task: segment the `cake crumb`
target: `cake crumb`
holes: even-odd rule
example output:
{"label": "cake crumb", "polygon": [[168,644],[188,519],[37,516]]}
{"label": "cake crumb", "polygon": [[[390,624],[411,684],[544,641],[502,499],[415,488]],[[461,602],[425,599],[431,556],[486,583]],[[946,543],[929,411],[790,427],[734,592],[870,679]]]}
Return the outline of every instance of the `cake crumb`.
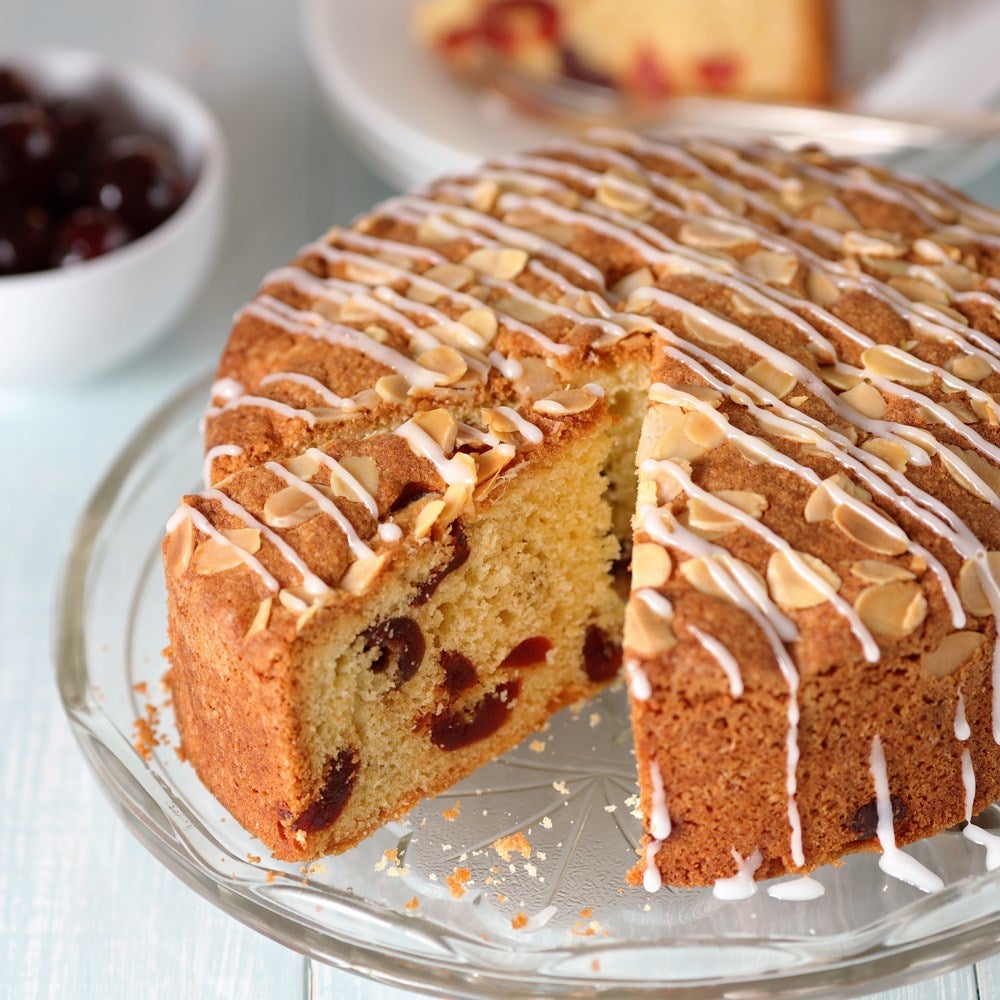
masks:
{"label": "cake crumb", "polygon": [[386,875],[390,877],[402,877],[410,874],[410,868],[400,864],[398,849],[393,848],[384,850],[382,858],[374,865],[374,870],[378,872],[385,871]]}
{"label": "cake crumb", "polygon": [[412,899],[404,903],[405,909],[412,911],[416,910],[419,906],[419,900],[415,895]]}
{"label": "cake crumb", "polygon": [[557,780],[552,783],[553,789],[567,797],[570,793],[569,789],[564,780]]}
{"label": "cake crumb", "polygon": [[278,873],[273,870],[269,870],[265,876],[265,880],[267,884],[273,884],[276,879]]}
{"label": "cake crumb", "polygon": [[589,721],[589,725],[592,729],[601,723],[602,717],[600,713],[594,712],[590,714]]}
{"label": "cake crumb", "polygon": [[610,813],[615,812],[617,808],[615,804],[609,804],[604,807],[604,811]]}
{"label": "cake crumb", "polygon": [[150,703],[145,704],[146,716],[137,718],[133,723],[134,735],[133,746],[142,758],[147,761],[151,759],[154,748],[162,743],[156,731],[159,719],[159,713],[156,707]]}
{"label": "cake crumb", "polygon": [[454,821],[458,819],[460,814],[461,803],[460,800],[456,800],[455,804],[452,808],[444,810],[441,814],[442,818],[448,821]]}
{"label": "cake crumb", "polygon": [[593,972],[600,972],[602,967],[599,959],[596,958],[591,961],[590,965]]}
{"label": "cake crumb", "polygon": [[541,826],[545,829],[552,829],[553,825],[552,819],[547,816],[541,819]]}
{"label": "cake crumb", "polygon": [[447,877],[445,881],[448,886],[452,896],[457,899],[461,899],[464,895],[466,891],[465,887],[471,877],[471,873],[469,869],[456,866],[453,874]]}
{"label": "cake crumb", "polygon": [[132,689],[138,694],[144,696],[148,693],[148,684],[144,681],[140,681],[133,684]]}
{"label": "cake crumb", "polygon": [[590,919],[593,915],[593,908],[588,906],[580,910],[579,913],[580,916],[586,919]]}
{"label": "cake crumb", "polygon": [[246,853],[246,860],[252,864],[258,864],[262,861],[261,856],[252,854],[253,853]]}
{"label": "cake crumb", "polygon": [[542,753],[546,749],[546,745],[544,741],[535,739],[529,743],[529,749],[536,753]]}
{"label": "cake crumb", "polygon": [[512,919],[511,921],[511,925],[514,930],[519,930],[524,928],[528,922],[528,916],[522,911],[518,911]]}
{"label": "cake crumb", "polygon": [[532,852],[532,847],[521,831],[516,833],[499,839],[491,844],[502,860],[509,863],[513,852],[519,852],[525,860],[530,859]]}

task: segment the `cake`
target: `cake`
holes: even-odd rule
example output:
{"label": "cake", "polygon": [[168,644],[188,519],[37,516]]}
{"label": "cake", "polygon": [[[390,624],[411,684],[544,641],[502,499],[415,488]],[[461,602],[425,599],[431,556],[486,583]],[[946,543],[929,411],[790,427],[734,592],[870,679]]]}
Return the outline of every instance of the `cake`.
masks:
{"label": "cake", "polygon": [[[335,228],[269,276],[233,323],[205,419],[205,491],[183,497],[164,538],[171,688],[184,752],[210,791],[280,859],[308,859],[343,850],[522,740],[558,709],[611,683],[624,659],[646,835],[632,881],[690,886],[805,872],[856,850],[881,850],[883,867],[929,889],[936,878],[899,847],[966,820],[1000,796],[1000,703],[994,630],[1000,568],[1000,344],[1000,215],[939,184],[803,148],[701,139],[667,140],[604,129],[388,200],[347,228]],[[988,835],[969,821],[965,835],[984,843]]]}
{"label": "cake", "polygon": [[684,0],[417,0],[414,12],[415,31],[421,42],[464,78],[494,80],[510,74],[544,84],[569,83],[606,86],[628,100],[646,103],[677,95],[698,94],[797,102],[825,101],[829,97],[831,68],[829,14],[826,0],[700,0],[695,4]]}

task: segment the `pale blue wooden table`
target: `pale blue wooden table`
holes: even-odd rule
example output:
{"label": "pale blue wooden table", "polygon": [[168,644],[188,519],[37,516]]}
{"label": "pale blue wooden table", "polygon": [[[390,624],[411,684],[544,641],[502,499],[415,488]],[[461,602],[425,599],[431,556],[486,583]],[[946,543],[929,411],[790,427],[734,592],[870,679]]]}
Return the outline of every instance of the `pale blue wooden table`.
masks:
{"label": "pale blue wooden table", "polygon": [[[55,596],[74,521],[97,481],[138,424],[179,386],[212,367],[235,307],[253,291],[260,276],[333,220],[345,221],[386,193],[332,129],[303,59],[293,11],[288,3],[104,0],[0,0],[0,50],[48,42],[93,48],[147,62],[184,80],[205,97],[223,121],[233,160],[232,208],[223,255],[205,293],[160,347],[123,371],[81,388],[0,395],[0,523],[3,527],[0,601],[0,998],[199,1000],[203,998],[402,1000],[407,994],[319,966],[244,927],[184,887],[126,833],[86,769],[62,715],[54,685],[51,648]],[[878,994],[879,1000],[964,1000],[1000,997],[1000,958],[922,983]]]}

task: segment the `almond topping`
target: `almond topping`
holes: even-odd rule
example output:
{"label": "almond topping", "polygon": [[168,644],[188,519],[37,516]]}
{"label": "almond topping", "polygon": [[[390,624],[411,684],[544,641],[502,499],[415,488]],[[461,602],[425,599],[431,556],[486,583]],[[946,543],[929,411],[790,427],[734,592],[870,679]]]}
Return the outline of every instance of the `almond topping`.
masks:
{"label": "almond topping", "polygon": [[[354,477],[364,490],[374,497],[378,490],[379,478],[378,467],[374,459],[368,456],[360,456],[348,455],[340,460],[340,464],[350,475]],[[335,476],[331,472],[331,487],[335,487],[334,480]]]}
{"label": "almond topping", "polygon": [[[938,455],[953,480],[970,494],[990,504],[1000,495],[1000,471],[974,450],[942,445],[938,451]],[[970,478],[970,471],[984,483],[986,490]]]}
{"label": "almond topping", "polygon": [[374,390],[379,397],[386,402],[400,404],[406,401],[410,386],[408,382],[402,375],[394,374],[380,377],[375,383]]}
{"label": "almond topping", "polygon": [[350,565],[340,582],[340,587],[356,595],[365,592],[375,578],[388,557],[385,553],[361,558]]}
{"label": "almond topping", "polygon": [[261,601],[254,618],[245,635],[245,638],[249,638],[258,633],[267,629],[269,623],[273,600],[271,595]]}
{"label": "almond topping", "polygon": [[635,289],[654,285],[655,281],[653,274],[649,267],[643,267],[630,273],[617,281],[610,289],[613,293],[626,299]]}
{"label": "almond topping", "polygon": [[209,575],[231,569],[244,564],[238,550],[242,549],[252,555],[258,551],[260,544],[260,529],[247,528],[223,532],[229,543],[213,538],[209,538],[201,542],[194,550],[191,562],[193,570],[200,575]]}
{"label": "almond topping", "polygon": [[476,465],[476,477],[477,485],[481,485],[488,480],[494,479],[499,473],[504,468],[510,463],[514,456],[512,447],[508,447],[492,448],[485,452],[476,454],[474,458]]}
{"label": "almond topping", "polygon": [[265,523],[274,528],[292,528],[308,521],[320,513],[319,505],[315,499],[296,486],[290,485],[271,495],[264,504],[262,518]]}
{"label": "almond topping", "polygon": [[921,661],[921,666],[924,671],[934,677],[942,677],[951,675],[963,664],[983,645],[985,638],[982,634],[969,631],[959,631],[946,636],[939,646],[932,652],[925,654]]}
{"label": "almond topping", "polygon": [[839,398],[844,401],[856,411],[869,418],[879,420],[884,417],[886,410],[885,400],[876,388],[867,382],[860,381],[853,388],[841,393]]}
{"label": "almond topping", "polygon": [[994,427],[1000,425],[1000,411],[997,400],[973,399],[970,402],[972,409],[979,419]]}
{"label": "almond topping", "polygon": [[489,431],[497,435],[509,435],[518,432],[517,424],[509,416],[494,408],[484,407],[480,411],[481,419]]}
{"label": "almond topping", "polygon": [[698,383],[689,383],[670,385],[663,383],[654,383],[649,389],[649,399],[655,402],[677,406],[683,409],[691,409],[694,405],[685,397],[690,396],[698,400],[709,403],[714,409],[718,409],[723,399],[721,392],[709,386]]}
{"label": "almond topping", "polygon": [[686,413],[682,421],[684,432],[691,441],[705,449],[711,450],[721,445],[726,439],[726,433],[717,421],[701,411],[694,410]]}
{"label": "almond topping", "polygon": [[373,286],[391,283],[395,275],[392,269],[380,265],[376,260],[370,259],[368,260],[349,260],[345,262],[345,276],[352,281]]}
{"label": "almond topping", "polygon": [[422,219],[417,229],[417,237],[420,242],[426,244],[432,244],[446,242],[454,238],[454,228],[439,215],[429,215]]}
{"label": "almond topping", "polygon": [[909,459],[907,449],[897,442],[879,438],[872,438],[861,445],[862,449],[886,462],[891,468],[898,472],[905,472]]}
{"label": "almond topping", "polygon": [[194,528],[190,517],[185,516],[170,534],[166,545],[165,560],[169,572],[174,576],[180,576],[187,569],[194,551]]}
{"label": "almond topping", "polygon": [[924,621],[927,611],[927,602],[921,589],[915,582],[904,581],[869,586],[860,593],[854,603],[854,607],[865,626],[874,633],[892,639],[900,639],[912,633]]}
{"label": "almond topping", "polygon": [[772,597],[779,606],[791,609],[802,609],[816,606],[829,600],[830,595],[804,573],[802,564],[819,577],[836,593],[842,583],[840,577],[822,561],[805,552],[777,550],[771,554],[767,564],[766,577]]}
{"label": "almond topping", "polygon": [[841,249],[844,254],[863,255],[879,258],[897,258],[903,256],[907,248],[898,241],[879,237],[855,230],[850,230],[844,233],[841,242]]}
{"label": "almond topping", "polygon": [[[965,560],[960,570],[958,580],[958,591],[963,607],[974,617],[983,617],[993,614],[992,606],[981,581],[979,572],[975,560]],[[987,562],[993,581],[1000,582],[1000,552],[990,551]]]}
{"label": "almond topping", "polygon": [[416,517],[413,532],[415,538],[420,539],[427,537],[434,525],[445,510],[445,503],[443,499],[433,499],[424,504]]}
{"label": "almond topping", "polygon": [[764,282],[783,286],[790,284],[797,272],[799,265],[798,259],[790,254],[764,250],[759,250],[749,255],[740,262],[746,273]]}
{"label": "almond topping", "polygon": [[657,588],[665,584],[669,579],[672,569],[672,561],[670,555],[662,546],[652,543],[638,543],[633,546],[631,557],[631,589],[635,590],[646,587]]}
{"label": "almond topping", "polygon": [[[614,211],[618,211],[631,216],[639,216],[648,210],[650,202],[650,194],[644,187],[638,190],[633,178],[624,178],[612,171],[607,171],[599,183],[595,195],[597,201]],[[631,182],[633,186],[629,187],[622,183],[623,179]]]}
{"label": "almond topping", "polygon": [[478,212],[489,213],[492,209],[500,193],[500,185],[493,179],[483,179],[474,185],[469,192],[469,202]]}
{"label": "almond topping", "polygon": [[[703,531],[725,533],[738,527],[740,522],[725,510],[701,498],[691,497],[688,501],[688,523],[690,527]],[[768,506],[766,498],[760,494],[748,491],[730,490],[720,490],[713,493],[724,505],[735,507],[755,519],[759,519]]]}
{"label": "almond topping", "polygon": [[491,343],[497,333],[498,323],[496,313],[490,308],[485,306],[468,310],[459,316],[458,321],[481,336],[487,344]]}
{"label": "almond topping", "polygon": [[806,291],[811,300],[824,308],[828,308],[836,303],[841,297],[840,290],[833,280],[822,271],[811,270],[806,280]]}
{"label": "almond topping", "polygon": [[449,263],[433,265],[420,275],[425,279],[444,286],[452,290],[459,290],[468,286],[474,280],[474,273],[471,267],[459,264]]}
{"label": "almond topping", "polygon": [[978,382],[990,375],[993,369],[985,359],[977,355],[963,355],[949,360],[946,365],[947,370],[967,382]]}
{"label": "almond topping", "polygon": [[845,232],[855,228],[859,225],[857,218],[845,210],[828,204],[816,204],[808,216],[813,223],[841,232]]}
{"label": "almond topping", "polygon": [[278,600],[285,608],[295,614],[301,614],[309,609],[311,601],[311,597],[305,589],[301,587],[290,587],[281,589],[278,594]]}
{"label": "almond topping", "polygon": [[719,323],[690,315],[684,314],[682,318],[682,324],[685,330],[692,338],[708,347],[721,348],[729,348],[735,345],[733,338],[720,327]]}
{"label": "almond topping", "polygon": [[832,519],[837,528],[854,542],[881,554],[890,555],[898,555],[906,551],[909,545],[909,540],[903,531],[885,515],[870,508],[859,509],[851,505],[842,504],[834,509]]}
{"label": "almond topping", "polygon": [[745,375],[773,395],[780,399],[784,398],[796,384],[797,380],[795,376],[781,370],[766,360],[761,359],[746,370]]}
{"label": "almond topping", "polygon": [[439,384],[444,385],[450,385],[460,380],[468,370],[468,366],[460,354],[453,347],[441,346],[424,352],[416,358],[416,362],[422,367],[438,373],[442,378]]}
{"label": "almond topping", "polygon": [[653,658],[669,651],[676,644],[676,639],[667,620],[657,613],[643,600],[633,597],[626,606],[624,627],[623,644],[629,654],[643,658]]}
{"label": "almond topping", "polygon": [[444,408],[438,408],[420,412],[413,416],[412,422],[426,432],[447,456],[454,450],[458,428],[457,421],[450,411]]}
{"label": "almond topping", "polygon": [[503,296],[494,303],[495,307],[498,311],[530,325],[538,325],[544,323],[555,314],[555,307],[548,304],[538,299]]}
{"label": "almond topping", "polygon": [[529,254],[523,249],[508,247],[482,247],[472,251],[465,259],[463,263],[477,272],[501,280],[508,280],[516,278],[528,264]]}
{"label": "almond topping", "polygon": [[829,519],[835,508],[841,501],[834,496],[830,486],[836,486],[853,498],[866,502],[872,500],[872,495],[865,489],[857,485],[843,473],[836,473],[825,480],[818,486],[814,490],[806,504],[804,514],[807,523],[815,523]]}
{"label": "almond topping", "polygon": [[285,467],[296,477],[303,480],[309,480],[319,471],[320,463],[315,457],[306,453],[303,453],[290,459],[285,463]]}
{"label": "almond topping", "polygon": [[855,561],[851,567],[851,574],[867,583],[883,584],[892,582],[914,580],[916,575],[903,567],[877,560],[866,560]]}
{"label": "almond topping", "polygon": [[679,230],[678,239],[683,243],[696,248],[707,249],[729,249],[747,243],[755,242],[757,237],[753,230],[746,227],[719,219],[704,217],[685,222]]}
{"label": "almond topping", "polygon": [[530,398],[537,398],[548,395],[558,389],[559,381],[558,377],[551,367],[542,359],[533,357],[525,357],[520,360],[522,373],[514,379],[514,388],[520,395]]}
{"label": "almond topping", "polygon": [[841,390],[848,390],[859,384],[862,380],[860,377],[852,373],[832,367],[825,367],[820,369],[819,373],[824,382],[836,389]]}
{"label": "almond topping", "polygon": [[877,376],[881,376],[903,384],[917,386],[927,386],[933,382],[933,374],[924,363],[898,348],[885,345],[865,349],[861,356],[862,363],[865,369]]}
{"label": "almond topping", "polygon": [[907,275],[891,277],[888,283],[912,301],[921,302],[937,305],[948,305],[949,299],[945,291],[938,286],[919,278]]}
{"label": "almond topping", "polygon": [[555,392],[543,399],[538,400],[533,403],[533,409],[537,412],[553,416],[563,416],[583,412],[590,409],[597,402],[597,397],[593,395],[584,389],[570,389]]}

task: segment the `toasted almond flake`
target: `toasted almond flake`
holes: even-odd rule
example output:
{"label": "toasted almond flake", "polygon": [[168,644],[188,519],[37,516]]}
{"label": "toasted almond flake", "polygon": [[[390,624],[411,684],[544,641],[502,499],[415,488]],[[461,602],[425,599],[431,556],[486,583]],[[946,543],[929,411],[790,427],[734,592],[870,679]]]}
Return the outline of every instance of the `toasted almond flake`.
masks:
{"label": "toasted almond flake", "polygon": [[941,287],[916,277],[908,275],[901,275],[889,278],[889,285],[899,291],[910,300],[935,305],[948,305],[949,301],[948,295]]}
{"label": "toasted almond flake", "polygon": [[596,200],[611,210],[635,217],[641,216],[648,211],[650,203],[650,193],[645,190],[638,190],[623,185],[620,180],[609,177],[607,173],[600,182],[595,193]]}
{"label": "toasted almond flake", "polygon": [[676,639],[668,621],[651,609],[644,600],[633,597],[626,606],[623,639],[624,648],[632,656],[649,659],[657,657],[669,651],[676,643]]}
{"label": "toasted almond flake", "polygon": [[976,355],[961,355],[948,361],[945,366],[948,371],[967,382],[978,382],[990,375],[993,369],[983,357]]}
{"label": "toasted almond flake", "polygon": [[445,510],[445,503],[443,499],[433,499],[424,504],[416,517],[413,532],[415,538],[422,539],[428,536],[434,525]]}
{"label": "toasted almond flake", "polygon": [[656,460],[669,459],[675,461],[679,460],[692,461],[701,457],[707,451],[706,447],[692,439],[686,432],[683,415],[675,417],[675,407],[665,408],[664,416],[674,417],[672,421],[665,421],[660,425],[665,428],[656,440],[652,448],[650,457]]}
{"label": "toasted almond flake", "polygon": [[544,323],[556,313],[556,307],[539,299],[508,296],[503,296],[494,303],[494,308],[499,312],[527,324],[536,326]]}
{"label": "toasted almond flake", "polygon": [[693,409],[693,404],[686,397],[691,396],[698,400],[709,403],[714,409],[718,409],[722,401],[722,394],[717,390],[709,386],[699,383],[688,383],[676,385],[671,385],[664,383],[654,383],[651,387],[649,393],[649,400],[686,409]]}
{"label": "toasted almond flake", "polygon": [[443,451],[447,455],[453,451],[455,446],[458,427],[456,419],[448,409],[442,408],[435,409],[419,412],[413,416],[412,422],[427,433]]}
{"label": "toasted almond flake", "polygon": [[876,258],[900,258],[906,251],[906,247],[898,240],[871,235],[867,233],[852,229],[844,233],[841,242],[841,249],[844,254],[869,256]]}
{"label": "toasted almond flake", "polygon": [[213,537],[204,540],[195,547],[191,560],[191,566],[195,573],[202,575],[210,575],[228,570],[241,565],[243,561],[238,552],[238,547]]}
{"label": "toasted almond flake", "polygon": [[497,476],[499,472],[509,464],[513,457],[513,450],[507,446],[499,448],[492,448],[485,452],[476,454],[474,458],[476,466],[476,477],[477,485],[483,484],[487,480],[491,480]]}
{"label": "toasted almond flake", "polygon": [[784,398],[796,384],[797,380],[795,376],[781,370],[766,360],[761,359],[746,370],[745,375],[773,395],[780,399]]}
{"label": "toasted almond flake", "polygon": [[469,202],[478,212],[489,213],[493,208],[500,193],[500,186],[495,180],[487,178],[479,181],[469,191]]}
{"label": "toasted almond flake", "polygon": [[417,230],[417,237],[420,242],[426,244],[436,244],[446,242],[454,238],[454,228],[440,215],[427,215],[419,224]]}
{"label": "toasted almond flake", "polygon": [[953,400],[939,404],[942,408],[950,413],[963,423],[969,425],[977,422],[977,418],[973,412],[963,404]]}
{"label": "toasted almond flake", "polygon": [[898,555],[906,551],[909,545],[908,537],[888,516],[871,508],[867,508],[863,511],[851,505],[842,504],[834,509],[832,519],[837,528],[854,542],[881,554],[890,555]]}
{"label": "toasted almond flake", "polygon": [[860,383],[863,380],[858,376],[852,373],[832,367],[824,367],[820,369],[819,373],[824,382],[833,388],[840,390],[849,390]]}
{"label": "toasted almond flake", "polygon": [[312,602],[311,595],[301,587],[290,587],[279,590],[278,599],[282,606],[294,614],[300,614],[308,610]]}
{"label": "toasted almond flake", "polygon": [[[972,615],[976,617],[984,617],[993,614],[992,607],[981,582],[975,562],[971,560],[965,560],[960,570],[958,580],[958,591],[963,607]],[[1000,582],[1000,552],[992,551],[988,553],[987,563],[991,575],[995,581]]]}
{"label": "toasted almond flake", "polygon": [[259,528],[247,527],[227,530],[222,534],[234,545],[252,555],[259,551],[261,544],[261,533]]}
{"label": "toasted almond flake", "polygon": [[945,263],[953,258],[951,254],[955,251],[955,247],[944,247],[930,239],[922,237],[915,240],[912,245],[913,252],[923,261],[929,263]]}
{"label": "toasted almond flake", "polygon": [[406,401],[410,386],[408,382],[402,375],[394,374],[380,377],[375,383],[374,390],[381,399],[388,403],[400,404]]}
{"label": "toasted almond flake", "polygon": [[498,328],[498,323],[496,314],[493,309],[485,306],[468,310],[459,316],[458,321],[479,335],[487,345],[495,338]]}
{"label": "toasted almond flake", "polygon": [[793,550],[787,552],[780,549],[772,553],[767,563],[766,577],[772,597],[779,606],[791,609],[802,609],[814,607],[829,600],[829,595],[803,573],[802,564],[824,581],[835,594],[839,589],[842,580],[832,569],[819,559],[807,553]]}
{"label": "toasted almond flake", "polygon": [[444,525],[450,524],[462,514],[471,510],[471,503],[473,491],[469,483],[465,482],[454,482],[448,486],[443,497],[445,507],[438,521]]}
{"label": "toasted almond flake", "polygon": [[428,305],[432,305],[438,301],[445,293],[437,286],[433,284],[426,284],[413,281],[405,290],[404,294],[406,298],[412,301]]}
{"label": "toasted almond flake", "polygon": [[[954,446],[942,445],[938,451],[938,455],[952,479],[973,496],[990,503],[994,502],[1000,494],[1000,471],[977,452],[971,449],[962,449]],[[970,469],[985,485],[985,489],[972,480],[969,475]]]}
{"label": "toasted almond flake", "polygon": [[883,418],[887,407],[884,399],[877,389],[869,383],[861,381],[850,389],[841,393],[839,398],[845,402],[855,410],[868,418],[879,420]]}
{"label": "toasted almond flake", "polygon": [[366,260],[347,260],[344,265],[345,274],[348,279],[366,285],[376,286],[390,283],[395,277],[392,269],[380,265],[379,261],[372,259]]}
{"label": "toasted almond flake", "polygon": [[597,401],[597,397],[584,389],[570,389],[555,392],[543,399],[538,400],[533,403],[533,409],[537,412],[553,416],[563,416],[583,412],[590,409]]}
{"label": "toasted almond flake", "polygon": [[[377,464],[374,459],[369,456],[360,456],[348,455],[340,460],[340,464],[359,484],[364,490],[373,496],[377,493],[379,481],[379,472]],[[334,476],[331,472],[331,487],[333,487]]]}
{"label": "toasted almond flake", "polygon": [[464,260],[464,264],[480,274],[484,274],[499,280],[510,280],[515,278],[522,272],[529,262],[529,255],[524,249],[509,247],[481,247],[471,252]]}
{"label": "toasted almond flake", "polygon": [[362,327],[373,322],[379,318],[371,301],[361,294],[351,296],[340,305],[340,312],[339,321],[346,324]]}
{"label": "toasted almond flake", "polygon": [[631,589],[650,588],[657,588],[664,585],[669,580],[672,569],[672,561],[670,555],[662,546],[652,543],[638,543],[633,546],[631,557]]}
{"label": "toasted almond flake", "polygon": [[807,523],[815,523],[826,520],[831,517],[833,510],[841,502],[832,495],[831,487],[836,486],[852,497],[867,503],[872,499],[872,495],[865,489],[859,486],[842,473],[836,473],[826,479],[818,486],[814,490],[806,504],[804,513]]}
{"label": "toasted almond flake", "polygon": [[417,357],[416,361],[422,367],[437,373],[441,376],[440,385],[451,385],[458,381],[466,374],[468,367],[463,357],[453,348],[445,346],[440,346],[424,352]]}
{"label": "toasted almond flake", "polygon": [[972,657],[985,641],[985,636],[979,633],[968,631],[959,631],[946,636],[935,650],[924,655],[921,661],[921,666],[924,671],[934,677],[949,676]]}
{"label": "toasted almond flake", "polygon": [[654,276],[649,267],[644,266],[628,274],[619,280],[611,287],[611,291],[615,294],[626,298],[638,288],[651,286],[655,284]]}
{"label": "toasted almond flake", "polygon": [[865,349],[861,356],[864,368],[875,375],[887,378],[904,384],[916,386],[926,386],[931,384],[934,378],[933,373],[925,363],[914,357],[907,355],[902,349],[883,345]]}
{"label": "toasted almond flake", "polygon": [[481,418],[484,424],[491,433],[502,436],[511,435],[517,432],[517,425],[511,417],[497,409],[486,407],[480,409]]}
{"label": "toasted almond flake", "polygon": [[352,563],[340,581],[340,588],[354,594],[360,594],[367,590],[378,574],[382,566],[388,558],[387,554],[383,553],[364,557]]}
{"label": "toasted almond flake", "polygon": [[249,638],[267,629],[270,620],[273,598],[270,595],[261,601],[254,618],[245,635],[245,638]]}
{"label": "toasted almond flake", "polygon": [[525,357],[520,360],[522,371],[520,375],[513,380],[515,390],[522,396],[529,398],[539,398],[550,394],[559,388],[559,379],[555,372],[543,359],[534,357]]}
{"label": "toasted almond flake", "polygon": [[262,517],[265,523],[274,528],[293,528],[317,516],[321,511],[315,499],[296,486],[290,485],[272,494],[264,504]]}
{"label": "toasted almond flake", "polygon": [[924,621],[927,611],[927,601],[918,584],[908,581],[869,586],[860,593],[854,603],[854,607],[865,626],[875,634],[893,639],[900,639],[912,633]]}
{"label": "toasted almond flake", "polygon": [[959,263],[949,263],[945,264],[932,266],[931,270],[954,290],[960,292],[970,291],[976,286],[979,280],[979,274]]}
{"label": "toasted almond flake", "polygon": [[342,322],[341,304],[324,297],[312,299],[309,307],[311,311],[334,323]]}
{"label": "toasted almond flake", "polygon": [[723,220],[705,217],[687,221],[680,227],[678,238],[683,244],[702,249],[729,249],[747,243],[755,242],[757,237],[753,230],[741,225]]}
{"label": "toasted almond flake", "polygon": [[173,576],[179,576],[184,573],[190,563],[194,549],[194,528],[190,517],[183,517],[168,537],[165,554],[165,562],[169,573]]}
{"label": "toasted almond flake", "polygon": [[795,256],[787,253],[765,250],[759,250],[742,259],[741,266],[747,274],[769,284],[784,286],[790,284],[798,271],[799,261]]}
{"label": "toasted almond flake", "polygon": [[[708,501],[693,496],[688,502],[688,525],[700,531],[725,533],[739,526],[739,520],[731,514]],[[755,519],[759,519],[768,506],[766,498],[759,493],[736,490],[719,490],[712,494],[724,505],[734,507]]]}
{"label": "toasted almond flake", "polygon": [[973,399],[970,402],[972,409],[978,418],[992,426],[996,426],[1000,425],[1000,409],[996,400]]}
{"label": "toasted almond flake", "polygon": [[841,298],[840,290],[834,281],[824,272],[815,269],[810,271],[805,283],[807,294],[812,301],[825,308],[832,306]]}
{"label": "toasted almond flake", "polygon": [[313,456],[307,453],[304,453],[294,457],[286,462],[285,466],[292,475],[303,480],[309,480],[319,471],[320,465],[319,461]]}
{"label": "toasted almond flake", "polygon": [[846,232],[859,227],[859,222],[855,216],[842,207],[822,203],[814,205],[809,215],[809,219],[814,223],[841,232]]}
{"label": "toasted almond flake", "polygon": [[909,459],[909,455],[905,447],[897,442],[879,438],[872,438],[861,445],[862,449],[881,459],[897,472],[905,472]]}
{"label": "toasted almond flake", "polygon": [[445,263],[432,266],[422,273],[422,277],[428,280],[444,286],[452,290],[460,290],[471,284],[475,276],[473,271],[470,267],[460,264]]}
{"label": "toasted almond flake", "polygon": [[698,410],[694,410],[685,413],[681,423],[685,433],[691,441],[707,450],[713,449],[721,445],[726,439],[726,432],[717,420]]}
{"label": "toasted almond flake", "polygon": [[883,584],[898,581],[904,581],[916,579],[914,573],[900,566],[878,560],[865,559],[856,561],[851,566],[851,574],[867,583]]}

